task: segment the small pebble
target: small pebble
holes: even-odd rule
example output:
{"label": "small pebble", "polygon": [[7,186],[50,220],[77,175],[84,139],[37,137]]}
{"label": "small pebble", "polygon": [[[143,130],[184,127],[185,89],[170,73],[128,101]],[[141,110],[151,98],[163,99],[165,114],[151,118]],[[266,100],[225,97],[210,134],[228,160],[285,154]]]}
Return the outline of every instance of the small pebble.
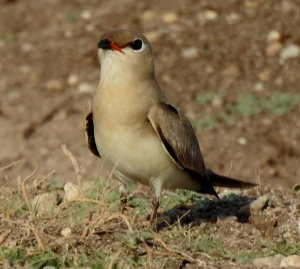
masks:
{"label": "small pebble", "polygon": [[39,216],[46,215],[55,214],[58,208],[57,207],[57,194],[55,193],[43,193],[43,194],[36,195],[32,201],[32,208],[37,211],[37,215]]}
{"label": "small pebble", "polygon": [[238,140],[238,144],[242,145],[246,145],[247,143],[247,142],[246,138],[242,137],[239,137]]}
{"label": "small pebble", "polygon": [[218,13],[216,11],[212,10],[206,10],[204,13],[205,18],[209,21],[213,21],[217,19],[218,15]]}
{"label": "small pebble", "polygon": [[23,43],[21,47],[21,49],[24,53],[28,53],[32,51],[33,49],[33,45],[29,43]]}
{"label": "small pebble", "polygon": [[152,10],[148,10],[144,12],[143,12],[141,16],[141,19],[146,22],[155,19],[155,15],[153,11]]}
{"label": "small pebble", "polygon": [[72,233],[71,229],[69,228],[63,228],[65,229],[61,230],[61,235],[66,238],[70,236]]}
{"label": "small pebble", "polygon": [[89,94],[93,92],[94,91],[94,87],[90,84],[85,82],[81,83],[80,83],[78,87],[78,92],[81,93],[87,93]]}
{"label": "small pebble", "polygon": [[182,58],[183,57],[187,59],[193,59],[197,57],[198,55],[198,51],[196,47],[188,47],[190,48],[186,48],[181,51]]}
{"label": "small pebble", "polygon": [[52,79],[54,80],[48,80],[50,81],[46,82],[45,87],[49,90],[53,90],[58,91],[62,90],[63,86],[61,82],[58,80]]}
{"label": "small pebble", "polygon": [[81,13],[81,18],[85,20],[90,20],[92,16],[91,17],[91,12],[88,10],[83,10]]}
{"label": "small pebble", "polygon": [[80,190],[78,186],[74,184],[69,182],[70,183],[66,183],[64,187],[65,194],[64,195],[64,200],[68,202],[75,201],[79,199],[80,197]]}
{"label": "small pebble", "polygon": [[279,267],[281,262],[284,257],[283,255],[279,254],[277,254],[277,255],[269,257],[262,257],[254,259],[253,264],[256,266],[267,266],[273,268],[277,268]]}
{"label": "small pebble", "polygon": [[279,43],[281,39],[281,35],[280,32],[276,31],[277,30],[273,30],[269,32],[267,36],[267,42],[270,43]]}
{"label": "small pebble", "polygon": [[79,80],[78,76],[74,74],[72,74],[68,77],[67,81],[70,86],[73,86],[77,84]]}
{"label": "small pebble", "polygon": [[300,268],[300,256],[296,255],[292,255],[290,256],[285,257],[281,260],[280,265],[280,267],[289,267],[289,268],[291,267]]}
{"label": "small pebble", "polygon": [[291,44],[282,49],[280,53],[280,57],[283,61],[286,60],[294,58],[299,57],[300,53],[300,47],[294,44]]}
{"label": "small pebble", "polygon": [[178,21],[178,15],[176,13],[172,12],[168,12],[164,14],[162,18],[162,20],[166,23],[172,23]]}
{"label": "small pebble", "polygon": [[264,89],[264,87],[263,83],[259,82],[257,82],[256,84],[255,82],[254,89],[255,91],[260,92]]}

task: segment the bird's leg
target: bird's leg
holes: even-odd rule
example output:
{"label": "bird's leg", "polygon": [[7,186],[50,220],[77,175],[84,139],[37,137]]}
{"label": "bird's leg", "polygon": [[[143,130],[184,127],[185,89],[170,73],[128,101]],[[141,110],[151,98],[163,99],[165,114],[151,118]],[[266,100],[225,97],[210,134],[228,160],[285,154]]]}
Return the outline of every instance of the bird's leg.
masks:
{"label": "bird's leg", "polygon": [[126,186],[122,183],[119,187],[120,196],[121,212],[122,213],[124,213],[125,210],[127,205],[127,197],[128,199],[127,195]]}
{"label": "bird's leg", "polygon": [[154,221],[156,221],[158,206],[159,208],[159,198],[155,197],[152,200],[152,210],[149,222],[150,226],[153,227]]}

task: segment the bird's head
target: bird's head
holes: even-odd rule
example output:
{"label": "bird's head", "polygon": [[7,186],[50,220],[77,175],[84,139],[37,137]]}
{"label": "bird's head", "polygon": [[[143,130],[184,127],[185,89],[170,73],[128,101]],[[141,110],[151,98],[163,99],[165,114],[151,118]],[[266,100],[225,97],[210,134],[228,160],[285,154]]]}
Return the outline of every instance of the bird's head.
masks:
{"label": "bird's head", "polygon": [[115,77],[124,75],[128,76],[136,76],[140,77],[144,76],[148,77],[154,75],[154,67],[151,47],[146,37],[133,31],[125,30],[114,30],[102,34],[98,43],[98,51],[101,67],[101,74],[106,73],[105,76],[108,76],[107,72],[111,74]]}

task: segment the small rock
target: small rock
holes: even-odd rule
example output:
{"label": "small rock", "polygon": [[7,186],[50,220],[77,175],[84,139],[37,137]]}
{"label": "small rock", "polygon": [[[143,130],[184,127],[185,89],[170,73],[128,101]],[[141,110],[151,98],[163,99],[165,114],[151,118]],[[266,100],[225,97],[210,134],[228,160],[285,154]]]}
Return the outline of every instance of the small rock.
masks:
{"label": "small rock", "polygon": [[254,259],[253,264],[256,266],[267,266],[273,268],[279,267],[282,259],[284,258],[284,256],[280,254],[277,254],[277,255],[269,257],[263,257]]}
{"label": "small rock", "polygon": [[273,30],[269,32],[267,36],[267,42],[270,43],[280,43],[280,41],[282,37],[280,33],[281,32],[275,31],[277,30]]}
{"label": "small rock", "polygon": [[74,74],[72,74],[68,77],[67,81],[70,86],[73,86],[77,84],[79,80],[78,76]]}
{"label": "small rock", "polygon": [[178,21],[178,15],[174,12],[168,12],[164,14],[163,15],[162,20],[166,23],[173,23],[177,21]]}
{"label": "small rock", "polygon": [[54,90],[58,91],[62,90],[63,86],[61,82],[58,80],[49,80],[45,85],[48,90]]}
{"label": "small rock", "polygon": [[280,267],[293,267],[300,268],[300,256],[296,255],[292,255],[290,256],[285,257],[281,260],[280,265]]}
{"label": "small rock", "polygon": [[255,91],[260,92],[264,89],[264,87],[263,83],[259,82],[257,82],[256,84],[255,82],[254,89]]}
{"label": "small rock", "polygon": [[239,137],[238,140],[238,144],[242,145],[246,145],[247,143],[247,142],[246,138],[242,137]]}
{"label": "small rock", "polygon": [[218,13],[216,11],[212,10],[206,10],[204,13],[205,18],[209,21],[213,21],[217,19],[218,15]]}
{"label": "small rock", "polygon": [[262,196],[250,203],[250,209],[251,213],[255,213],[256,214],[264,209],[267,205],[269,201],[269,198],[265,195],[266,196]]}
{"label": "small rock", "polygon": [[65,229],[61,230],[61,235],[66,238],[70,236],[72,233],[71,229],[69,228],[63,228]]}
{"label": "small rock", "polygon": [[183,57],[187,59],[193,59],[197,57],[198,55],[198,51],[196,47],[188,47],[190,48],[186,48],[181,51],[182,58]]}
{"label": "small rock", "polygon": [[266,196],[262,196],[260,197],[248,204],[240,208],[237,213],[237,216],[241,216],[250,214],[255,215],[257,214],[264,209],[267,205],[269,201],[269,198]]}
{"label": "small rock", "polygon": [[64,195],[64,200],[68,202],[75,201],[79,199],[80,197],[80,190],[78,186],[74,184],[69,182],[70,183],[66,183],[64,187],[65,194]]}
{"label": "small rock", "polygon": [[78,89],[79,93],[88,93],[88,94],[92,93],[94,89],[92,85],[88,83],[84,82],[80,84],[79,83]]}
{"label": "small rock", "polygon": [[28,53],[32,51],[33,49],[33,45],[29,43],[23,43],[21,47],[21,49],[24,53]]}
{"label": "small rock", "polygon": [[90,20],[92,16],[91,17],[91,12],[88,10],[83,10],[81,13],[81,18],[85,20]]}
{"label": "small rock", "polygon": [[294,58],[299,57],[300,53],[300,47],[294,44],[291,44],[287,46],[281,50],[280,56],[283,61],[285,60]]}
{"label": "small rock", "polygon": [[34,198],[31,204],[32,204],[33,209],[37,211],[37,215],[39,216],[46,215],[54,214],[56,213],[58,209],[57,205],[58,201],[58,198],[56,193],[45,193],[35,196]]}
{"label": "small rock", "polygon": [[160,35],[161,34],[157,31],[153,30],[154,31],[150,31],[145,34],[147,38],[151,43],[157,41]]}
{"label": "small rock", "polygon": [[146,22],[153,20],[154,20],[155,16],[154,12],[152,10],[148,10],[144,12],[143,12],[141,16],[141,19]]}

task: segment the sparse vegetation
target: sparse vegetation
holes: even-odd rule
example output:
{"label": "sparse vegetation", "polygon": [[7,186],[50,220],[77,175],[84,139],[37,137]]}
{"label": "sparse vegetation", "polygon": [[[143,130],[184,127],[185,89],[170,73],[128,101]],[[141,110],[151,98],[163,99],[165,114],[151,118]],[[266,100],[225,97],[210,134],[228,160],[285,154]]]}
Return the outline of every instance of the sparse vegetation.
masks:
{"label": "sparse vegetation", "polygon": [[[187,191],[180,191],[163,199],[163,207],[165,211],[161,217],[163,224],[157,233],[148,228],[147,214],[151,211],[148,195],[135,185],[131,187],[131,194],[128,200],[128,207],[124,214],[120,212],[120,198],[118,190],[111,180],[99,179],[94,182],[85,184],[83,188],[83,196],[72,202],[63,202],[58,205],[59,210],[54,214],[39,216],[36,210],[30,212],[21,191],[8,193],[1,198],[0,209],[2,213],[0,230],[2,234],[6,231],[10,231],[7,239],[3,240],[0,249],[0,265],[8,264],[17,268],[29,267],[35,269],[41,269],[46,266],[55,266],[55,268],[79,268],[88,266],[92,268],[173,268],[185,263],[206,264],[224,260],[230,260],[241,264],[252,262],[254,258],[280,253],[284,255],[299,254],[300,250],[299,244],[286,241],[280,244],[276,244],[271,241],[262,242],[258,240],[255,247],[249,246],[242,249],[229,244],[230,238],[244,228],[238,222],[232,223],[232,228],[219,224],[231,236],[225,237],[215,232],[216,223],[207,225],[204,219],[200,222],[201,214],[207,214],[206,206],[213,208],[220,207],[219,211],[226,215],[226,210],[232,210],[230,203],[241,203],[240,197],[235,194],[224,196],[221,201],[214,203],[200,196]],[[55,191],[62,192],[63,180],[53,177],[43,184],[44,191]],[[31,198],[37,190],[37,186],[27,184],[26,190]],[[62,232],[66,228],[70,228],[71,234],[64,236]],[[209,214],[220,214],[217,210]],[[175,220],[168,223],[163,223],[170,221],[175,215]],[[42,191],[39,186],[38,192]],[[188,217],[192,219],[187,222]]]}
{"label": "sparse vegetation", "polygon": [[272,92],[267,96],[261,96],[257,94],[253,93],[239,94],[234,102],[227,104],[225,103],[220,110],[218,106],[212,106],[214,102],[218,100],[222,100],[223,94],[212,91],[208,91],[202,95],[199,95],[197,99],[198,102],[204,110],[206,106],[214,107],[213,111],[209,115],[205,117],[201,116],[202,117],[194,122],[194,126],[200,128],[210,127],[219,121],[229,121],[234,119],[239,116],[244,117],[250,117],[265,111],[272,115],[278,116],[283,115],[290,112],[297,107],[300,103],[300,93],[287,93],[283,91],[276,91]]}

